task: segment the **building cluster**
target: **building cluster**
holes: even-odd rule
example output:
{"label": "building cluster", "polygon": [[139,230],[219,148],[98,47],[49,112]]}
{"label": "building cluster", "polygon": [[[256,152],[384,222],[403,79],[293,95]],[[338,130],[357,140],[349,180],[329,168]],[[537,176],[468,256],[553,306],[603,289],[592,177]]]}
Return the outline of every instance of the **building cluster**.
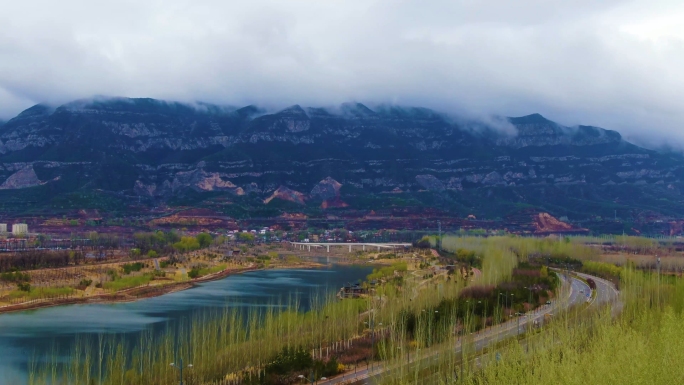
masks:
{"label": "building cluster", "polygon": [[[28,233],[28,225],[23,223],[16,223],[11,226],[11,234],[16,236],[21,235],[27,235]],[[0,223],[0,234],[7,234],[9,233],[8,228],[8,224],[4,223]]]}

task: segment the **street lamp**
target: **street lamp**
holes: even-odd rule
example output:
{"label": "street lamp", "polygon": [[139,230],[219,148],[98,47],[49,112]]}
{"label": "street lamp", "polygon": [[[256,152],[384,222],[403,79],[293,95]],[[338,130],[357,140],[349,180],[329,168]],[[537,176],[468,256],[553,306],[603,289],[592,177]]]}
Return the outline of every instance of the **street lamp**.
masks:
{"label": "street lamp", "polygon": [[[513,305],[514,300],[513,302],[514,293],[511,293],[511,301],[510,306],[513,307],[514,303]],[[509,313],[510,315],[510,310]]]}
{"label": "street lamp", "polygon": [[[484,310],[483,325],[483,332],[486,328],[487,310],[486,303],[485,304]],[[478,304],[481,304],[482,302],[483,301],[478,301]]]}
{"label": "street lamp", "polygon": [[[373,362],[375,351],[375,347],[374,349],[375,343],[375,324],[374,320],[369,320],[368,322],[364,322],[364,324],[369,325],[371,328],[372,349],[371,356],[371,372],[373,368]],[[378,323],[378,326],[382,326],[382,323]]]}
{"label": "street lamp", "polygon": [[[180,365],[176,365],[175,363],[170,363],[170,366],[175,368],[179,370],[180,384],[181,385],[183,385],[183,369],[184,367],[182,358],[180,358]],[[192,364],[188,364],[187,367],[188,368],[192,368],[193,366]]]}
{"label": "street lamp", "polygon": [[524,289],[527,289],[529,294],[528,298],[528,302],[530,306],[532,306],[531,299],[532,289],[531,287],[527,288],[529,287],[524,287]]}

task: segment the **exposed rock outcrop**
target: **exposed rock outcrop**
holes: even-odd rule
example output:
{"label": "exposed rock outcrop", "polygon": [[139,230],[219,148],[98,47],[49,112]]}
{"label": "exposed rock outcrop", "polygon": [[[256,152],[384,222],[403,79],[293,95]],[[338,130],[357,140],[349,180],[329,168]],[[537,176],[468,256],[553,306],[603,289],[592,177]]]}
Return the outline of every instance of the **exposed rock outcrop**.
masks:
{"label": "exposed rock outcrop", "polygon": [[184,188],[191,188],[197,191],[227,191],[239,195],[243,195],[244,193],[243,189],[235,185],[231,182],[223,179],[219,173],[209,173],[201,169],[198,169],[186,172],[178,172],[175,177],[172,183],[172,187],[174,191]]}
{"label": "exposed rock outcrop", "polygon": [[222,178],[221,174],[217,173],[209,173],[199,169],[188,171],[184,171],[176,173],[172,183],[166,180],[159,185],[155,183],[145,183],[141,180],[137,180],[133,188],[136,194],[143,196],[157,197],[166,196],[188,188],[199,192],[218,191],[226,191],[238,195],[244,195],[244,190],[231,182]]}
{"label": "exposed rock outcrop", "polygon": [[559,220],[547,213],[539,213],[534,219],[535,233],[557,233],[578,232],[582,232],[587,229],[577,228],[567,223],[563,222]]}
{"label": "exposed rock outcrop", "polygon": [[[419,201],[408,199],[417,189],[439,192],[440,200],[420,200],[421,206],[457,212],[466,204],[484,208],[491,199],[506,201],[505,207],[524,205],[558,208],[558,212],[572,212],[579,216],[593,216],[595,207],[608,207],[610,202],[626,193],[620,184],[629,184],[631,200],[620,203],[638,211],[646,207],[659,207],[672,218],[684,217],[684,208],[679,204],[684,186],[684,158],[679,154],[665,154],[641,148],[622,139],[618,133],[589,126],[565,127],[536,114],[507,120],[509,135],[476,124],[466,119],[453,119],[429,109],[391,105],[369,108],[360,104],[346,104],[336,108],[324,108],[293,106],[273,113],[251,106],[236,108],[204,104],[195,106],[149,99],[95,98],[53,107],[36,105],[3,124],[0,130],[0,152],[6,163],[0,163],[0,178],[6,181],[1,188],[16,189],[44,183],[36,175],[45,180],[61,176],[67,181],[54,190],[62,199],[77,191],[101,191],[127,204],[132,192],[158,201],[193,192],[255,193],[260,199],[240,199],[248,210],[268,199],[280,185],[299,189],[326,207],[338,207],[349,202],[354,209],[368,210],[384,199],[411,206]],[[274,194],[294,202],[305,202],[305,197],[282,190]],[[19,191],[10,198],[24,202],[34,199]],[[332,178],[321,179],[331,174],[344,180],[344,189]],[[571,198],[581,196],[583,204]],[[233,197],[220,197],[225,203]]]}
{"label": "exposed rock outcrop", "polygon": [[340,193],[340,189],[342,185],[331,177],[327,177],[314,186],[309,195],[313,199],[327,200],[339,197]]}
{"label": "exposed rock outcrop", "polygon": [[305,204],[306,199],[305,195],[298,191],[292,190],[284,186],[281,186],[273,192],[269,197],[264,200],[264,203],[267,204],[275,199],[279,199],[299,204]]}
{"label": "exposed rock outcrop", "polygon": [[46,183],[40,181],[35,172],[33,166],[29,165],[29,166],[18,171],[13,174],[9,177],[5,181],[1,186],[0,184],[0,189],[6,190],[13,189],[19,189],[37,186]]}

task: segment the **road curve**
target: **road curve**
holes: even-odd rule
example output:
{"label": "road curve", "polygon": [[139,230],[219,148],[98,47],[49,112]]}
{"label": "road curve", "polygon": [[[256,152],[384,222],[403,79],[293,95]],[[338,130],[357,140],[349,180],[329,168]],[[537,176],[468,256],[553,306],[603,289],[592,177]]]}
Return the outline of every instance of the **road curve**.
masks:
{"label": "road curve", "polygon": [[[592,291],[585,281],[574,277],[568,277],[564,274],[559,273],[560,278],[565,282],[570,279],[569,291],[564,298],[560,298],[550,305],[545,305],[522,316],[479,332],[472,334],[472,344],[474,352],[479,352],[491,344],[513,337],[517,334],[524,332],[525,328],[537,321],[542,324],[546,314],[552,314],[561,309],[582,304],[587,302],[587,295]],[[331,385],[352,382],[356,384],[368,384],[370,379],[392,369],[377,365],[372,371],[368,368],[360,369],[353,373],[347,373],[316,383],[323,385]],[[610,282],[587,274],[575,273],[582,278],[592,278],[596,283],[596,295],[590,306],[595,306],[611,302],[616,302],[618,298],[618,292]],[[425,356],[420,357],[419,360],[429,360],[437,357],[440,351],[436,351]],[[455,352],[460,353],[462,348],[460,340],[455,346]]]}

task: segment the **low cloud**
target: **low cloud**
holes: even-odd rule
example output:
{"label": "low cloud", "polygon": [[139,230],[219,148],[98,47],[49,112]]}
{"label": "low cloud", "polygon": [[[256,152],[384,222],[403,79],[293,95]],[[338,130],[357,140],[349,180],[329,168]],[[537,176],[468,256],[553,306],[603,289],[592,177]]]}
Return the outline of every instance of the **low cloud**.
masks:
{"label": "low cloud", "polygon": [[327,106],[355,100],[367,103],[424,106],[452,115],[485,116],[518,116],[537,112],[566,126],[585,123],[619,131],[629,138],[649,138],[650,142],[684,143],[684,34],[679,24],[684,17],[684,4],[675,1],[581,0],[571,2],[534,0],[473,2],[468,0],[424,2],[420,1],[352,0],[341,2],[257,0],[246,2],[168,0],[163,2],[67,0],[60,2],[30,0],[3,4],[0,26],[0,119],[8,119],[38,101],[58,104],[93,95],[143,97],[238,106],[254,104],[275,108],[296,104],[307,106]]}

